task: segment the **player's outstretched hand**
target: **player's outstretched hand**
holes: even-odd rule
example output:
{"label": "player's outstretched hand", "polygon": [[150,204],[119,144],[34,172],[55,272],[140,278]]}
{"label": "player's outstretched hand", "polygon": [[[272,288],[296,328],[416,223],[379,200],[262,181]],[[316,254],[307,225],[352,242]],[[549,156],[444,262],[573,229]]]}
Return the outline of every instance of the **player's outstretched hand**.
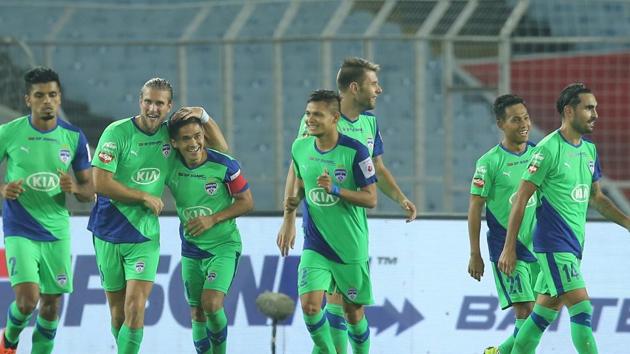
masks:
{"label": "player's outstretched hand", "polygon": [[173,122],[181,119],[185,120],[190,118],[193,117],[201,118],[204,110],[203,107],[183,107],[176,111],[171,118]]}
{"label": "player's outstretched hand", "polygon": [[468,268],[468,272],[472,278],[477,279],[475,280],[480,281],[484,273],[484,263],[482,258],[481,255],[477,254],[475,255],[471,255],[469,262]]}
{"label": "player's outstretched hand", "polygon": [[22,187],[23,180],[21,179],[16,181],[10,182],[4,185],[0,190],[2,197],[6,199],[13,200],[17,199],[21,193],[22,193],[26,190]]}
{"label": "player's outstretched hand", "polygon": [[331,193],[333,186],[332,180],[328,172],[327,168],[324,168],[323,172],[322,173],[317,179],[317,185],[325,189],[327,193]]}
{"label": "player's outstretched hand", "polygon": [[191,236],[196,237],[200,235],[207,230],[213,227],[216,223],[215,218],[211,215],[209,216],[202,216],[189,220],[186,224],[186,230]]}
{"label": "player's outstretched hand", "polygon": [[63,192],[68,193],[75,193],[77,192],[77,188],[76,184],[73,179],[69,174],[65,172],[60,169],[57,169],[60,181],[60,187]]}
{"label": "player's outstretched hand", "polygon": [[277,245],[280,250],[281,256],[286,257],[289,253],[289,249],[294,249],[295,239],[296,235],[295,224],[287,223],[285,220],[282,224],[277,236]]}
{"label": "player's outstretched hand", "polygon": [[298,208],[301,201],[300,197],[294,196],[290,196],[292,197],[287,197],[284,202],[284,210],[288,213],[290,213],[294,211]]}
{"label": "player's outstretched hand", "polygon": [[516,260],[516,254],[515,250],[509,250],[503,249],[499,259],[498,266],[499,270],[509,276],[511,275],[515,268]]}
{"label": "player's outstretched hand", "polygon": [[164,205],[161,199],[157,197],[151,195],[147,193],[144,197],[143,201],[143,205],[154,213],[154,215],[158,216],[161,212],[164,206]]}
{"label": "player's outstretched hand", "polygon": [[406,221],[407,223],[411,222],[415,220],[417,215],[416,207],[410,200],[406,199],[404,199],[400,204],[402,209],[406,211],[406,215],[407,217]]}

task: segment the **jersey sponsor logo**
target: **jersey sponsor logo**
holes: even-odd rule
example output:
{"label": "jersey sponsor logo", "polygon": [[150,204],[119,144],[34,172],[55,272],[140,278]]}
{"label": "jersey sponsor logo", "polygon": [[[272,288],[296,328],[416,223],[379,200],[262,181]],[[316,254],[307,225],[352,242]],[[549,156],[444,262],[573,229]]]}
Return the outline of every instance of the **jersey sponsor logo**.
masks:
{"label": "jersey sponsor logo", "polygon": [[369,178],[375,175],[375,170],[372,159],[369,157],[364,160],[358,163],[363,173],[365,178]]}
{"label": "jersey sponsor logo", "polygon": [[595,170],[595,162],[592,160],[588,162],[588,166],[591,173],[592,174],[594,174]]}
{"label": "jersey sponsor logo", "polygon": [[341,183],[344,181],[347,175],[347,171],[345,169],[339,168],[337,169],[335,169],[334,174],[338,182]]}
{"label": "jersey sponsor logo", "polygon": [[26,153],[30,153],[30,149],[29,148],[24,146],[20,146],[20,150],[24,151]]}
{"label": "jersey sponsor logo", "polygon": [[308,191],[308,196],[312,203],[318,206],[333,206],[339,202],[339,198],[331,194],[328,194],[324,188],[314,188]]}
{"label": "jersey sponsor logo", "polygon": [[48,192],[54,189],[59,186],[59,178],[56,174],[48,172],[39,172],[26,177],[26,183],[31,189],[44,192]]}
{"label": "jersey sponsor logo", "polygon": [[347,290],[347,294],[346,294],[350,300],[355,300],[358,295],[358,290],[355,288],[350,288]]}
{"label": "jersey sponsor logo", "polygon": [[169,144],[163,144],[161,150],[164,157],[166,158],[170,155],[171,151],[171,145]]}
{"label": "jersey sponsor logo", "polygon": [[138,184],[145,185],[151,184],[159,180],[160,176],[160,170],[157,168],[142,168],[135,173],[132,177],[132,181]]}
{"label": "jersey sponsor logo", "polygon": [[102,149],[107,150],[111,150],[113,151],[117,149],[117,144],[114,142],[107,142],[103,144]]}
{"label": "jersey sponsor logo", "polygon": [[135,269],[136,273],[142,273],[144,271],[145,267],[145,263],[142,261],[137,261],[135,265]]}
{"label": "jersey sponsor logo", "polygon": [[[526,206],[526,208],[532,207],[536,205],[536,198],[534,193],[528,200]],[[509,201],[510,205],[512,205],[517,193],[515,192],[509,197]]]}
{"label": "jersey sponsor logo", "polygon": [[68,278],[66,274],[58,274],[56,278],[57,283],[61,286],[64,286],[67,282]]}
{"label": "jersey sponsor logo", "polygon": [[588,202],[590,193],[590,188],[588,185],[584,184],[579,184],[572,190],[571,194],[571,198],[575,201],[581,203]]}
{"label": "jersey sponsor logo", "polygon": [[184,217],[187,221],[198,217],[205,216],[209,216],[213,214],[213,210],[209,208],[204,206],[194,206],[184,209],[183,214]]}
{"label": "jersey sponsor logo", "polygon": [[[476,179],[479,179],[483,181],[484,179],[484,177],[487,171],[487,167],[485,166],[478,166],[475,171],[473,182],[475,178]],[[483,182],[482,185],[479,187],[483,186]]]}
{"label": "jersey sponsor logo", "polygon": [[536,173],[539,168],[540,164],[544,159],[544,156],[540,153],[536,153],[532,155],[532,158],[528,168],[529,173],[532,174]]}
{"label": "jersey sponsor logo", "polygon": [[104,152],[100,152],[98,155],[100,161],[106,164],[110,163],[114,158],[111,154]]}
{"label": "jersey sponsor logo", "polygon": [[485,181],[481,178],[475,177],[477,178],[473,178],[473,185],[477,187],[481,188],[485,185]]}
{"label": "jersey sponsor logo", "polygon": [[204,187],[205,187],[206,192],[210,195],[214,195],[218,187],[218,184],[214,182],[209,182],[211,183],[206,183]]}
{"label": "jersey sponsor logo", "polygon": [[70,150],[66,149],[61,149],[59,152],[59,157],[61,161],[65,164],[66,163],[70,160],[71,156]]}
{"label": "jersey sponsor logo", "polygon": [[217,273],[215,272],[210,272],[207,277],[207,279],[209,282],[213,282],[216,278],[217,277]]}

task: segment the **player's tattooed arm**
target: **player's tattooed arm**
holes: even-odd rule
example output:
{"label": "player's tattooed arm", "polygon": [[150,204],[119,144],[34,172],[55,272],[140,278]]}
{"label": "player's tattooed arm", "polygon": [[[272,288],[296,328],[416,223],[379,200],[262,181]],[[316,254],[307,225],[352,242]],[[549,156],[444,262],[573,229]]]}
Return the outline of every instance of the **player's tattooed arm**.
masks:
{"label": "player's tattooed arm", "polygon": [[219,126],[213,118],[205,111],[203,107],[182,107],[172,116],[171,120],[188,119],[192,117],[200,118],[203,125],[205,142],[208,147],[221,152],[228,152],[229,148],[226,140]]}
{"label": "player's tattooed arm", "polygon": [[75,172],[76,182],[70,174],[61,170],[58,171],[60,182],[60,186],[63,192],[72,193],[79,202],[93,202],[95,199],[95,193],[92,178],[92,173],[90,168]]}
{"label": "player's tattooed arm", "polygon": [[[283,222],[278,233],[276,242],[282,256],[287,256],[290,249],[293,249],[295,243],[296,231],[295,225],[296,211],[305,194],[303,181],[296,177],[292,167],[290,167],[287,183],[285,190],[284,210],[283,217]],[[290,177],[292,180],[288,181]]]}
{"label": "player's tattooed arm", "polygon": [[408,223],[415,220],[417,212],[415,204],[407,198],[398,185],[393,175],[385,165],[381,155],[372,158],[374,164],[377,177],[377,185],[380,190],[392,200],[398,203],[406,213]]}
{"label": "player's tattooed arm", "polygon": [[468,271],[469,275],[478,281],[480,281],[484,273],[484,263],[480,251],[480,240],[481,218],[482,210],[485,204],[485,198],[478,195],[471,195],[470,198],[468,214],[468,229],[470,245],[470,257],[468,267]]}
{"label": "player's tattooed arm", "polygon": [[161,199],[145,192],[127,187],[114,179],[112,172],[107,171],[96,167],[92,168],[95,192],[111,199],[124,203],[132,204],[135,203],[142,204],[156,215],[159,215],[162,210],[164,205]]}
{"label": "player's tattooed arm", "polygon": [[616,223],[630,231],[630,217],[626,215],[603,193],[599,182],[593,182],[591,188],[589,203],[603,216],[607,219]]}
{"label": "player's tattooed arm", "polygon": [[501,271],[507,275],[511,275],[515,268],[516,260],[516,243],[523,217],[526,205],[531,196],[535,193],[537,189],[536,185],[531,182],[522,179],[510,212],[507,232],[505,244],[499,259],[498,266]]}

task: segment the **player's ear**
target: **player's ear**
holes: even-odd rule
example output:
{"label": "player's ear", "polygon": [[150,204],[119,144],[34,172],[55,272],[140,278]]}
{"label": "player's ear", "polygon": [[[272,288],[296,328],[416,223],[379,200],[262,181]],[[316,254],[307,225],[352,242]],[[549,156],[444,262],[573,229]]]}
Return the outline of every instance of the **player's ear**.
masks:
{"label": "player's ear", "polygon": [[30,96],[29,94],[25,94],[24,97],[26,106],[30,108],[31,107]]}
{"label": "player's ear", "polygon": [[177,147],[176,140],[172,138],[170,138],[170,142],[173,147],[173,148],[177,149]]}
{"label": "player's ear", "polygon": [[341,115],[339,111],[337,111],[333,113],[333,119],[334,123],[338,123],[339,119],[340,119]]}

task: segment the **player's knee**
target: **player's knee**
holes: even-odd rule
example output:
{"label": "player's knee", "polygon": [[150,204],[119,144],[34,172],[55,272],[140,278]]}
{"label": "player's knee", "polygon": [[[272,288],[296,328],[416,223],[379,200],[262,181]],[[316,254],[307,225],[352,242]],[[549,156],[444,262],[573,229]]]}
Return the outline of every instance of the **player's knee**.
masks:
{"label": "player's knee", "polygon": [[20,312],[25,315],[30,315],[36,309],[39,299],[40,298],[36,295],[33,295],[29,296],[22,296],[16,299],[16,304]]}
{"label": "player's knee", "polygon": [[307,315],[311,316],[315,315],[321,311],[321,305],[319,305],[314,302],[302,302],[301,305],[303,313]]}
{"label": "player's knee", "polygon": [[126,299],[124,309],[124,314],[125,318],[130,318],[137,317],[144,314],[146,303],[146,299],[142,296],[128,296]]}
{"label": "player's knee", "polygon": [[52,320],[57,318],[60,311],[61,298],[59,297],[47,298],[49,297],[42,297],[40,301],[40,309],[39,307],[40,314],[43,318]]}
{"label": "player's knee", "polygon": [[191,307],[191,317],[193,321],[198,322],[206,322],[206,316],[202,307]]}
{"label": "player's knee", "polygon": [[520,306],[514,306],[514,314],[517,319],[525,319],[530,315],[533,310],[533,303],[521,303]]}

